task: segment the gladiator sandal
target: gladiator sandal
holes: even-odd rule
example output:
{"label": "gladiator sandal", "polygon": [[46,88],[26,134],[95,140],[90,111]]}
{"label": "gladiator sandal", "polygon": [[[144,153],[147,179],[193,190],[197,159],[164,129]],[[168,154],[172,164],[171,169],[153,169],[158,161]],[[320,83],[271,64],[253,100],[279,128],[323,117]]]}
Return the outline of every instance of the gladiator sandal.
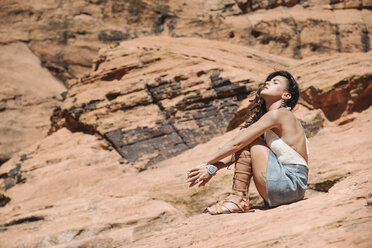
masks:
{"label": "gladiator sandal", "polygon": [[249,150],[242,149],[234,154],[235,158],[235,167],[233,180],[232,191],[228,197],[212,206],[207,208],[205,211],[213,215],[217,214],[234,213],[238,213],[247,212],[249,209],[249,197],[248,193],[250,180],[252,176],[252,170],[251,155]]}

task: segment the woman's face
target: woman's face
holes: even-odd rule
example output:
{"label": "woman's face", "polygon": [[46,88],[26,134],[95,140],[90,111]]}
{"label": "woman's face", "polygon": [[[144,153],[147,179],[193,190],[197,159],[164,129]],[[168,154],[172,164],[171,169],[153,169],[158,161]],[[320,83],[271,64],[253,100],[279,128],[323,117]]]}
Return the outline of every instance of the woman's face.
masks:
{"label": "woman's face", "polygon": [[264,86],[261,91],[259,95],[265,99],[265,97],[278,97],[279,99],[282,98],[283,93],[286,92],[287,82],[287,78],[279,75],[274,77],[270,80],[265,82]]}

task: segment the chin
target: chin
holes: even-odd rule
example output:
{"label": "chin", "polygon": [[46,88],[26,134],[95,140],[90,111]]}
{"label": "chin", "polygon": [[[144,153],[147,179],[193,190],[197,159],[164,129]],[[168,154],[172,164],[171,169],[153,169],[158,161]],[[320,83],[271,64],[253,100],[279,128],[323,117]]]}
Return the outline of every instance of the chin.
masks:
{"label": "chin", "polygon": [[260,97],[264,98],[264,97],[268,95],[266,94],[261,92],[260,95]]}

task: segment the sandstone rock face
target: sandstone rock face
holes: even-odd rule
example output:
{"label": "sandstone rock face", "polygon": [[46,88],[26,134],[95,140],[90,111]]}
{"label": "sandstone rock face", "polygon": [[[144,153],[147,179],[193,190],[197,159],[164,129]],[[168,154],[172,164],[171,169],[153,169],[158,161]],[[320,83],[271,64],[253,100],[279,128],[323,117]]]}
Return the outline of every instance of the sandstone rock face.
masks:
{"label": "sandstone rock face", "polygon": [[292,7],[296,5],[301,5],[305,8],[321,6],[323,5],[324,7],[328,5],[328,9],[359,9],[368,8],[372,7],[372,2],[369,0],[357,0],[359,1],[351,0],[307,0],[303,1],[295,0],[234,0],[242,11],[244,13],[250,12],[262,9],[269,9],[279,7],[279,6]]}
{"label": "sandstone rock face", "polygon": [[[368,52],[371,46],[371,1],[323,1],[317,0],[301,1],[291,0],[259,1],[209,0],[171,1],[161,0],[157,1],[141,0],[119,1],[115,0],[99,1],[82,0],[68,1],[40,1],[3,0],[0,16],[0,43],[5,44],[16,41],[24,41],[54,75],[63,80],[80,77],[89,72],[92,62],[99,49],[110,43],[152,35],[179,37],[202,37],[208,39],[228,41],[237,44],[247,45],[263,51],[292,58],[299,59],[316,54]],[[254,10],[249,12],[246,8]]]}
{"label": "sandstone rock face", "polygon": [[124,42],[115,48],[102,50],[95,63],[93,72],[79,80],[73,80],[68,83],[70,87],[62,106],[54,112],[52,132],[62,127],[66,127],[73,131],[82,131],[88,133],[98,133],[107,138],[124,158],[142,169],[209,140],[214,136],[224,133],[227,125],[240,103],[258,84],[257,79],[265,78],[274,66],[288,67],[292,61],[242,47],[220,42],[205,41],[200,39],[150,37]]}
{"label": "sandstone rock face", "polygon": [[358,8],[356,9],[369,8],[369,10],[372,6],[372,1],[368,0],[353,1],[351,0],[331,0],[330,2],[331,6],[335,9],[343,9]]}
{"label": "sandstone rock face", "polygon": [[0,164],[9,159],[16,153],[37,141],[42,139],[46,136],[50,126],[50,117],[52,113],[52,109],[59,105],[61,98],[60,93],[65,90],[64,85],[53,77],[46,69],[41,67],[39,59],[22,43],[14,43],[6,46],[0,46],[0,150]]}
{"label": "sandstone rock face", "polygon": [[297,0],[271,0],[258,1],[260,0],[237,0],[235,1],[239,7],[242,11],[244,13],[250,12],[261,9],[266,9],[275,8],[281,6],[291,7],[299,3],[299,1]]}
{"label": "sandstone rock face", "polygon": [[[11,199],[1,210],[0,221],[1,228],[0,243],[5,247],[43,247],[56,246],[83,247],[90,246],[113,247],[146,247],[150,244],[155,244],[159,247],[213,247],[220,246],[253,247],[270,245],[296,247],[335,247],[368,247],[371,243],[371,210],[370,197],[372,184],[370,131],[372,127],[372,108],[359,112],[355,112],[334,122],[327,122],[318,134],[310,139],[309,175],[309,188],[306,192],[305,200],[271,209],[265,209],[253,186],[250,196],[255,212],[251,213],[214,216],[201,213],[204,208],[224,197],[231,188],[232,170],[223,170],[204,188],[190,188],[184,183],[185,173],[189,168],[201,163],[210,152],[231,136],[234,131],[226,133],[170,159],[158,163],[158,168],[137,173],[127,165],[120,165],[118,161],[119,155],[113,150],[109,150],[109,143],[100,137],[78,132],[72,133],[64,127],[23,151],[24,159],[18,154],[0,168],[1,179],[18,163],[22,164],[20,172],[25,180],[6,190],[5,195]],[[209,233],[220,233],[211,237]]]}
{"label": "sandstone rock face", "polygon": [[333,121],[339,119],[342,115],[346,115],[355,111],[359,112],[367,108],[372,105],[371,93],[372,77],[371,70],[372,62],[371,60],[372,52],[367,53],[343,54],[339,54],[331,56],[321,56],[305,59],[292,68],[292,72],[298,76],[299,81],[304,82],[301,86],[303,91],[302,95],[303,99],[316,109],[321,109],[328,120]]}
{"label": "sandstone rock face", "polygon": [[[178,246],[185,247],[212,247],[217,243],[222,246],[252,247],[273,245],[330,247],[336,243],[346,247],[356,244],[366,248],[371,242],[370,206],[371,172],[370,137],[371,119],[369,71],[371,67],[370,52],[353,55],[315,56],[299,62],[228,43],[191,38],[164,38],[158,37],[133,40],[102,50],[96,60],[91,73],[81,79],[68,81],[69,88],[62,104],[54,111],[52,127],[48,136],[17,153],[0,167],[0,202],[1,206],[0,225],[1,232],[0,243],[6,247],[91,246],[121,246],[144,247],[155,243],[160,247]],[[199,164],[222,143],[236,135],[237,129],[224,133],[230,122],[245,119],[240,116],[249,103],[245,97],[263,81],[275,64],[278,69],[287,69],[295,75],[302,88],[303,97],[293,112],[310,127],[309,187],[305,200],[273,209],[264,209],[262,200],[253,186],[250,197],[255,213],[220,216],[202,215],[201,211],[226,195],[231,186],[232,170],[223,171],[204,189],[190,189],[184,184],[185,170]],[[339,93],[352,101],[346,109],[338,100]],[[211,242],[206,238],[210,232],[221,234]],[[119,163],[122,155],[135,163]],[[185,146],[184,152],[180,154],[178,143]],[[236,226],[247,225],[244,233]],[[331,106],[337,110],[330,113]]]}
{"label": "sandstone rock face", "polygon": [[257,88],[259,78],[263,82],[274,66],[289,69],[299,79],[303,92],[298,106],[304,106],[309,110],[318,109],[323,111],[312,111],[302,122],[307,131],[308,138],[315,135],[322,126],[325,119],[332,121],[337,120],[341,115],[364,110],[371,105],[370,91],[371,79],[370,69],[372,65],[371,53],[361,53],[357,56],[348,54],[308,58],[298,63],[294,60],[281,58],[243,47],[221,42],[215,42],[192,38],[147,37],[124,42],[117,46],[102,50],[95,62],[93,72],[78,80],[72,80],[68,82],[70,88],[62,105],[53,113],[51,133],[64,126],[73,131],[80,131],[92,134],[97,133],[107,139],[122,157],[138,169],[142,170],[163,160],[169,158],[234,128],[243,123],[249,114],[250,104],[240,103],[250,93]]}
{"label": "sandstone rock face", "polygon": [[303,9],[299,7],[294,7],[284,11],[277,9],[272,10],[271,13],[265,12],[252,14],[250,18],[252,26],[251,33],[256,39],[248,44],[253,45],[258,49],[278,54],[274,51],[281,51],[279,54],[295,58],[301,59],[314,54],[319,54],[341,52],[354,52],[361,51],[366,52],[370,50],[370,35],[371,21],[367,15],[371,11],[348,10],[338,12],[325,9]]}
{"label": "sandstone rock face", "polygon": [[[325,1],[319,0],[297,1],[244,1],[222,0],[159,1],[139,0],[16,1],[4,0],[0,14],[0,100],[0,149],[3,163],[0,168],[0,247],[11,247],[159,247],[370,247],[372,243],[371,209],[372,205],[372,164],[370,131],[372,127],[371,53],[370,49],[371,17],[370,1]],[[270,72],[282,69],[290,71],[300,84],[302,97],[293,111],[304,127],[310,140],[309,173],[308,189],[304,200],[272,209],[267,209],[252,182],[250,201],[255,212],[217,216],[202,215],[202,209],[224,198],[231,189],[232,170],[221,170],[205,188],[190,188],[184,182],[186,171],[202,162],[222,144],[236,135],[239,126],[249,114],[251,94]],[[45,68],[64,81],[67,89],[47,72]],[[244,10],[240,7],[244,4],[250,9]]]}

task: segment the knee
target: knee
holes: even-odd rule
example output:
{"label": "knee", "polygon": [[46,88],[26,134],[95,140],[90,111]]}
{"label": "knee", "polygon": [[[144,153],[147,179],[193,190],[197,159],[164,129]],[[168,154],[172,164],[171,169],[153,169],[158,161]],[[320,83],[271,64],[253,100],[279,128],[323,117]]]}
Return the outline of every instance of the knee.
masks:
{"label": "knee", "polygon": [[249,151],[251,151],[252,148],[258,145],[265,145],[266,147],[266,142],[260,137],[256,138],[253,142],[251,142],[248,146]]}
{"label": "knee", "polygon": [[240,157],[245,157],[243,158],[248,157],[252,154],[251,153],[249,149],[248,148],[247,150],[243,150],[240,155]]}
{"label": "knee", "polygon": [[245,148],[235,154],[237,160],[244,161],[242,160],[246,161],[244,160],[250,160],[251,158],[251,153],[248,147]]}

